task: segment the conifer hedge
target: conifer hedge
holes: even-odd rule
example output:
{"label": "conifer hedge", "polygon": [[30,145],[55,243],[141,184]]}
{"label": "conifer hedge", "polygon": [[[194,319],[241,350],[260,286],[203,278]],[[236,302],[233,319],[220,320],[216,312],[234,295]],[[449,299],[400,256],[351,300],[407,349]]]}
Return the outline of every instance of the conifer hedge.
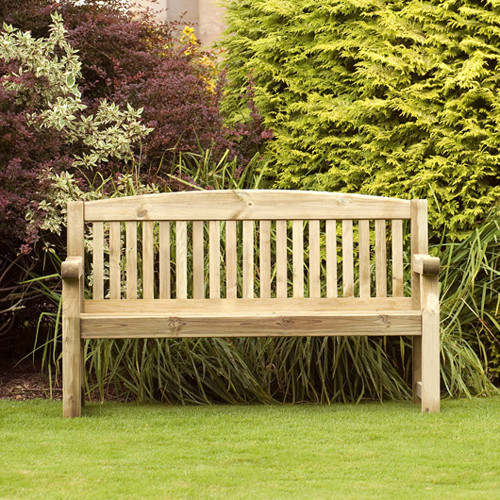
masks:
{"label": "conifer hedge", "polygon": [[275,137],[268,147],[267,153],[276,166],[277,186],[283,188],[336,190],[388,196],[429,198],[434,235],[446,234],[448,240],[462,239],[500,197],[500,2],[496,0],[477,1],[359,0],[232,0],[228,5],[226,38],[229,90],[225,105],[235,118],[239,116],[236,99],[248,84],[249,77],[253,80],[256,104]]}

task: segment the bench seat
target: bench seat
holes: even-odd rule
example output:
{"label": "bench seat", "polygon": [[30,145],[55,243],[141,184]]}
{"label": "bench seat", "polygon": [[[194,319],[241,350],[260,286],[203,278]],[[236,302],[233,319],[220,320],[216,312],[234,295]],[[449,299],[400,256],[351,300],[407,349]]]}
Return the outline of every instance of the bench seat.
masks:
{"label": "bench seat", "polygon": [[426,200],[401,200],[354,194],[263,190],[230,190],[165,193],[83,202],[77,201],[68,203],[68,258],[62,263],[63,293],[63,417],[80,416],[84,381],[86,339],[238,337],[363,336],[410,336],[412,344],[412,389],[414,402],[421,402],[423,412],[438,412],[440,403],[439,285],[439,259],[428,255],[427,206]]}
{"label": "bench seat", "polygon": [[86,302],[81,317],[81,338],[152,338],[273,336],[376,335],[421,335],[422,314],[420,310],[410,309],[411,299],[406,304],[399,299],[352,301],[350,314],[345,307],[339,307],[345,300],[331,299],[290,299],[182,300],[151,300],[147,301],[107,300]]}

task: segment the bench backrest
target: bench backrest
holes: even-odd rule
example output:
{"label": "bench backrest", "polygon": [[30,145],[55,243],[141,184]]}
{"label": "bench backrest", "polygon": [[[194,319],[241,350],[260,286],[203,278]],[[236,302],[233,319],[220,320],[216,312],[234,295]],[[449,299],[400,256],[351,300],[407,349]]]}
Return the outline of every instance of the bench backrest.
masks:
{"label": "bench backrest", "polygon": [[[403,266],[411,264],[411,254],[427,253],[427,205],[425,200],[405,200],[338,193],[265,190],[231,190],[186,192],[146,195],[86,202],[71,202],[68,207],[68,256],[86,256],[86,275],[91,291],[88,299],[211,299],[313,297],[402,297],[409,294],[403,282]],[[412,278],[412,297],[418,301],[418,280]],[[91,237],[84,243],[84,232]]]}

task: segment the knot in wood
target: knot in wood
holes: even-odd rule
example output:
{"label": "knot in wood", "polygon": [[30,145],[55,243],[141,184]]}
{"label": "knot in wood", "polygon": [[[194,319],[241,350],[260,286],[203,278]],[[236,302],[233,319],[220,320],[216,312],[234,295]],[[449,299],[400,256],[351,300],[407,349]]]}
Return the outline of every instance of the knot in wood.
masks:
{"label": "knot in wood", "polygon": [[339,205],[346,207],[350,205],[350,201],[346,198],[340,198],[338,201]]}
{"label": "knot in wood", "polygon": [[279,325],[284,328],[287,328],[291,326],[292,324],[292,319],[288,317],[282,316],[278,322],[278,326]]}
{"label": "knot in wood", "polygon": [[147,214],[147,209],[145,208],[140,208],[137,212],[137,216],[140,218],[142,218],[146,216]]}
{"label": "knot in wood", "polygon": [[172,317],[171,319],[170,317],[168,324],[170,329],[172,333],[177,334],[179,331],[182,325],[181,321],[177,318],[176,317]]}
{"label": "knot in wood", "polygon": [[384,326],[389,327],[390,325],[390,320],[388,316],[386,315],[380,315],[379,318],[380,321]]}

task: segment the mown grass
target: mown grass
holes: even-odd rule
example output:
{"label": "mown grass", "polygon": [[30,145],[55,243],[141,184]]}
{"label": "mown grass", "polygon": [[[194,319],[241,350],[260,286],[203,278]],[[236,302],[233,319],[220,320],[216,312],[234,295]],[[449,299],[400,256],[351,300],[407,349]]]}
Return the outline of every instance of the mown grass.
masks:
{"label": "mown grass", "polygon": [[60,419],[61,403],[54,401],[0,401],[0,498],[93,498],[410,498],[500,498],[500,397],[443,401],[441,414],[423,414],[411,403],[365,403],[357,405],[213,406],[180,407],[110,403],[86,405],[81,419]]}

